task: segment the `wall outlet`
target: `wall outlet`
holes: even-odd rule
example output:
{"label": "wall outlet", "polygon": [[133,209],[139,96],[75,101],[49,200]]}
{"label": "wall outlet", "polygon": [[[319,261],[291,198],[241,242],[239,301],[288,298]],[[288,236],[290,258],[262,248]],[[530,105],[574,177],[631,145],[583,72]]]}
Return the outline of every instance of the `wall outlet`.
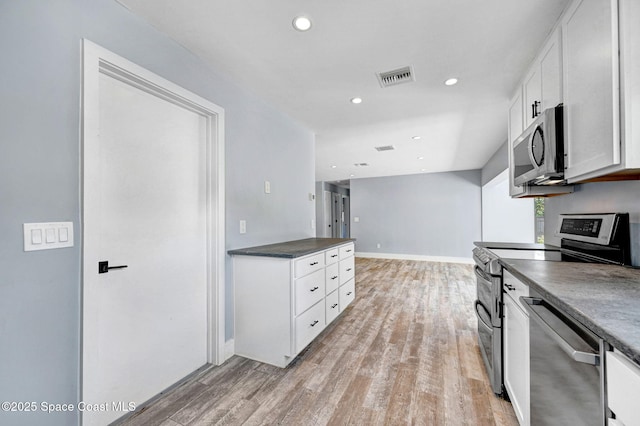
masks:
{"label": "wall outlet", "polygon": [[240,220],[239,226],[239,230],[240,234],[246,234],[246,220]]}
{"label": "wall outlet", "polygon": [[381,244],[379,243],[377,243],[377,247],[378,249],[381,248]]}
{"label": "wall outlet", "polygon": [[316,223],[315,219],[311,219],[311,229],[315,229],[316,227]]}
{"label": "wall outlet", "polygon": [[265,194],[270,194],[271,192],[271,186],[270,181],[265,181],[264,184],[264,188]]}
{"label": "wall outlet", "polygon": [[360,220],[361,219],[357,216],[354,217],[354,222],[358,223]]}

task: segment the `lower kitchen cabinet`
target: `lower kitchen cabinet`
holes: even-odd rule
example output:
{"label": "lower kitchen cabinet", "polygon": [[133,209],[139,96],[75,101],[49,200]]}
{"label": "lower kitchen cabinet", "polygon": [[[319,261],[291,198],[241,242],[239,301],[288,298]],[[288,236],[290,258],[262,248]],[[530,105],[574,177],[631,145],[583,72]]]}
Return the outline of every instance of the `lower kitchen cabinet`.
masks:
{"label": "lower kitchen cabinet", "polygon": [[524,308],[520,305],[519,296],[528,296],[528,287],[505,270],[503,285],[504,292],[503,319],[503,349],[504,381],[505,387],[511,401],[520,425],[529,425],[530,376],[529,359],[529,319]]}
{"label": "lower kitchen cabinet", "polygon": [[638,404],[640,400],[640,367],[624,355],[618,352],[606,352],[606,358],[607,396],[609,409],[615,417],[615,419],[608,419],[609,426],[640,426],[640,417],[638,414]]}
{"label": "lower kitchen cabinet", "polygon": [[281,367],[285,367],[331,323],[355,299],[355,277],[354,244],[350,242],[345,244],[294,258],[263,255],[244,255],[233,253],[233,261],[235,300],[235,328],[234,347],[237,355]]}

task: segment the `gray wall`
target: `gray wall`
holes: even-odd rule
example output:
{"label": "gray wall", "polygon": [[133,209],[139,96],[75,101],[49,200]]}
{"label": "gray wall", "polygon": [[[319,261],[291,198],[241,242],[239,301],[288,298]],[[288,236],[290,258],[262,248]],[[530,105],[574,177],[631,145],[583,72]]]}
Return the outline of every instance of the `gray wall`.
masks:
{"label": "gray wall", "polygon": [[[314,191],[314,134],[218,74],[183,48],[111,0],[0,1],[0,50],[3,56],[0,71],[0,348],[0,400],[63,403],[77,403],[79,397],[81,264],[80,192],[80,138],[81,39],[86,38],[218,104],[226,109],[227,248],[313,236],[309,221],[314,217],[314,206],[307,196]],[[22,251],[22,222],[73,221],[76,233],[74,248],[26,253]],[[78,412],[52,414],[34,413],[17,416],[0,411],[0,424],[27,424],[68,425],[78,423]],[[238,231],[238,219],[247,219],[248,234],[240,235]],[[226,283],[228,292],[227,307],[231,308],[231,272],[228,268]],[[263,180],[271,180],[272,195],[263,194]]]}
{"label": "gray wall", "polygon": [[[473,242],[481,240],[481,183],[480,170],[412,175],[351,180],[351,236],[356,239],[356,251],[412,255],[458,257],[470,258]],[[359,222],[353,222],[355,216],[359,217]]]}
{"label": "gray wall", "polygon": [[506,140],[500,147],[493,155],[484,166],[481,171],[481,178],[482,186],[486,184],[497,176],[509,167],[508,158],[508,144]]}
{"label": "gray wall", "polygon": [[545,202],[545,242],[550,244],[559,245],[561,241],[554,235],[558,220],[558,215],[564,213],[606,213],[611,212],[630,213],[632,262],[634,266],[640,266],[640,181],[621,181],[617,182],[600,182],[577,185],[574,193],[556,197],[547,198]]}

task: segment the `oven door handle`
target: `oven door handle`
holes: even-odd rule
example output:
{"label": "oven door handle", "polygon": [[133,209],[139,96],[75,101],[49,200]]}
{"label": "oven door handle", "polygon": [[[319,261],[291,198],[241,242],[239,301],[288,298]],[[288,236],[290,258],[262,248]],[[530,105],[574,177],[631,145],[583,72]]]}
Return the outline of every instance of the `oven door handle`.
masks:
{"label": "oven door handle", "polygon": [[548,336],[553,339],[568,356],[577,362],[596,366],[600,365],[600,355],[581,351],[575,349],[542,318],[531,306],[536,305],[543,305],[543,299],[521,296],[520,295],[520,300],[529,313],[531,319],[537,322]]}
{"label": "oven door handle", "polygon": [[489,282],[491,282],[490,277],[486,275],[486,274],[477,264],[474,269],[475,273],[476,276],[484,281]]}
{"label": "oven door handle", "polygon": [[490,316],[489,312],[480,300],[476,300],[474,304],[474,308],[476,316],[477,316],[479,323],[483,325],[489,333],[493,334],[493,327],[485,322],[482,318],[479,311],[479,307],[480,307],[485,310],[486,314]]}

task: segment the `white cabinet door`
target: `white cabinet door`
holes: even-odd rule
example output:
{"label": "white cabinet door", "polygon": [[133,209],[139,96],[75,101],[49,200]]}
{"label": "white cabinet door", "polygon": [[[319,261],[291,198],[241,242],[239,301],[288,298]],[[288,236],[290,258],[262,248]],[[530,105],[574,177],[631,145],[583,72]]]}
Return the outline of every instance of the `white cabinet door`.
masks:
{"label": "white cabinet door", "polygon": [[606,352],[606,367],[608,403],[610,409],[615,415],[619,423],[625,426],[640,426],[640,416],[638,416],[638,401],[640,401],[640,367],[625,356],[618,352]]}
{"label": "white cabinet door", "polygon": [[523,88],[524,98],[524,103],[525,129],[529,126],[541,112],[542,96],[542,84],[539,63],[536,63],[525,79]]}
{"label": "white cabinet door", "polygon": [[540,112],[546,109],[555,107],[562,102],[562,97],[561,42],[560,38],[561,32],[556,30],[542,52],[540,59],[541,105]]}
{"label": "white cabinet door", "polygon": [[607,167],[621,163],[620,150],[618,30],[617,20],[618,15],[617,0],[588,1],[577,0],[562,20],[563,42],[563,79],[565,114],[565,130],[567,154],[566,177],[572,182],[578,181],[585,175]]}
{"label": "white cabinet door", "polygon": [[529,384],[529,318],[510,296],[504,296],[504,303],[504,383],[520,425],[529,425],[529,397],[530,393]]}

